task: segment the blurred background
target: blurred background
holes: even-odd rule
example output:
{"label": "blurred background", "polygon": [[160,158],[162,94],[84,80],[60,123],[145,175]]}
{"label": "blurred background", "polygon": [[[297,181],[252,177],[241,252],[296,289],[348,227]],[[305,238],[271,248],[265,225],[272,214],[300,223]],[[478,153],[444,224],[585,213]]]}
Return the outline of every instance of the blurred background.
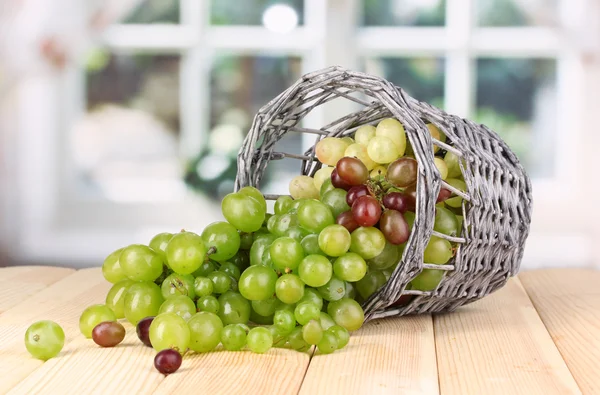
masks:
{"label": "blurred background", "polygon": [[[236,154],[257,110],[306,72],[336,64],[385,77],[417,98],[492,127],[509,143],[526,167],[534,182],[534,219],[522,267],[600,266],[600,258],[594,254],[595,240],[600,239],[600,227],[597,148],[599,141],[596,114],[600,109],[600,0],[123,0],[0,0],[0,264],[49,264],[81,267],[97,265],[115,248],[135,242],[147,243],[155,233],[182,229],[200,231],[207,223],[220,219],[219,198],[233,189]],[[299,171],[299,162],[288,158],[269,170],[263,191],[285,193],[290,177]],[[351,110],[347,103],[338,103],[326,111],[316,111],[303,121],[306,127],[321,127],[332,117]],[[312,143],[292,133],[279,143],[281,151],[300,153]]]}

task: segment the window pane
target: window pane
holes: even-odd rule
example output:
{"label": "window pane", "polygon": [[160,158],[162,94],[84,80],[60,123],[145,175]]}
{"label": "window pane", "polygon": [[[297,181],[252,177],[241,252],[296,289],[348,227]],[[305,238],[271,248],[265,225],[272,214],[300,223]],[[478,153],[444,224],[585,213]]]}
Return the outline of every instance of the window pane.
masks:
{"label": "window pane", "polygon": [[284,31],[293,29],[297,25],[303,25],[304,0],[246,0],[242,1],[236,0],[211,0],[211,23],[215,25],[259,25],[263,24],[268,28],[274,30],[281,29]]}
{"label": "window pane", "polygon": [[477,20],[479,25],[484,26],[555,26],[557,23],[558,11],[558,0],[523,1],[511,0],[477,0]]}
{"label": "window pane", "polygon": [[556,61],[548,59],[478,59],[477,64],[477,105],[476,120],[488,126],[499,134],[515,152],[533,177],[551,177],[553,172],[556,128]]}
{"label": "window pane", "polygon": [[[299,57],[259,56],[217,56],[213,62],[211,72],[210,131],[205,149],[190,168],[187,178],[190,185],[197,190],[203,191],[216,198],[232,191],[236,172],[236,158],[244,137],[250,128],[254,116],[259,109],[295,82],[301,75],[301,61]],[[287,193],[287,186],[291,178],[300,172],[300,161],[293,159],[284,159],[268,167],[268,173],[262,178],[261,191],[268,193]],[[288,133],[276,146],[276,150],[286,152],[299,154],[302,150],[301,137],[300,133]]]}
{"label": "window pane", "polygon": [[180,7],[179,0],[143,0],[126,18],[122,23],[131,24],[167,23],[172,23],[176,24],[180,22]]}
{"label": "window pane", "polygon": [[410,95],[421,101],[425,101],[438,107],[443,108],[444,100],[444,58],[389,58],[384,58],[366,59],[365,69],[367,73],[381,76],[389,81],[402,88]]}
{"label": "window pane", "polygon": [[184,185],[178,160],[179,102],[179,65],[180,59],[178,55],[113,54],[97,49],[88,57],[86,72],[87,96],[87,112],[75,125],[73,132],[73,155],[82,184],[88,187],[94,195],[100,194],[109,199],[122,200],[160,200],[181,192]]}
{"label": "window pane", "polygon": [[445,0],[364,0],[363,5],[363,25],[372,26],[445,26]]}

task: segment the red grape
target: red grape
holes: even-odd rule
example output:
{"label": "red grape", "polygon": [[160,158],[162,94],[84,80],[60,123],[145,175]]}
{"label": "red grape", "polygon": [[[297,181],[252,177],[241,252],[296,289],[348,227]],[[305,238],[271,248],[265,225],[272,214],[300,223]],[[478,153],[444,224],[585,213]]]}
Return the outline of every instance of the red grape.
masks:
{"label": "red grape", "polygon": [[346,190],[348,190],[353,186],[349,184],[338,174],[337,169],[333,169],[331,176],[332,185],[336,188],[340,188]]}
{"label": "red grape", "polygon": [[152,345],[149,338],[149,328],[154,318],[155,317],[146,317],[139,321],[136,327],[136,331],[139,339],[148,347],[152,347]]}
{"label": "red grape", "polygon": [[416,198],[417,196],[416,189],[415,185],[409,187],[404,190],[404,194],[407,198],[406,203],[407,201],[407,211],[411,211],[414,212],[416,208]]}
{"label": "red grape", "polygon": [[389,182],[398,187],[407,187],[417,182],[417,162],[415,159],[407,157],[403,157],[391,163],[388,167],[386,177]]}
{"label": "red grape", "polygon": [[436,203],[439,203],[444,201],[448,199],[452,195],[452,191],[449,191],[451,190],[445,188],[441,188],[437,198]]}
{"label": "red grape", "polygon": [[409,227],[403,215],[399,211],[393,210],[386,210],[381,216],[380,229],[390,244],[398,245],[407,241],[409,237],[410,231]]}
{"label": "red grape", "polygon": [[154,361],[154,365],[157,370],[161,373],[165,375],[171,374],[178,370],[181,365],[182,361],[182,357],[180,353],[173,349],[165,349],[156,354]]}
{"label": "red grape", "polygon": [[356,199],[357,199],[362,196],[365,196],[370,194],[368,187],[365,185],[360,185],[356,186],[353,186],[348,192],[346,196],[346,200],[347,204],[351,207]]}
{"label": "red grape", "polygon": [[116,322],[101,322],[93,328],[92,333],[92,338],[95,343],[103,347],[113,347],[117,345],[122,342],[125,336],[126,332],[124,328],[120,323]]}
{"label": "red grape", "polygon": [[360,226],[358,224],[355,220],[353,216],[351,211],[349,210],[350,211],[343,212],[339,214],[336,220],[336,224],[344,226],[347,230],[351,233]]}
{"label": "red grape", "polygon": [[408,304],[414,297],[414,295],[402,295],[396,302],[392,303],[393,304],[389,307],[395,307],[404,306]]}
{"label": "red grape", "polygon": [[367,227],[374,226],[378,222],[382,212],[381,207],[377,199],[371,196],[361,196],[353,203],[352,208],[352,213],[355,220],[358,225],[363,227]]}
{"label": "red grape", "polygon": [[350,185],[360,185],[367,181],[369,176],[369,172],[366,166],[359,159],[351,157],[343,157],[337,162],[336,169],[340,177]]}
{"label": "red grape", "polygon": [[392,192],[385,195],[382,200],[383,205],[387,208],[399,211],[402,213],[406,212],[408,210],[410,198],[402,193],[398,192]]}

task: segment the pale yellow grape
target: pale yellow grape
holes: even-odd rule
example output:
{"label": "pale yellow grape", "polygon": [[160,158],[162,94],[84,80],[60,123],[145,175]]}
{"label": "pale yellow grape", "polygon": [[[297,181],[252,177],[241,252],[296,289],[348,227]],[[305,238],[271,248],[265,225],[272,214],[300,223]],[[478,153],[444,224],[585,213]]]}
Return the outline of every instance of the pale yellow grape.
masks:
{"label": "pale yellow grape", "polygon": [[386,164],[390,163],[400,157],[400,154],[396,145],[392,140],[386,137],[380,136],[374,136],[370,141],[368,145],[367,150],[369,157],[375,162],[381,164]]}
{"label": "pale yellow grape", "polygon": [[365,146],[367,146],[370,140],[374,137],[376,133],[376,129],[374,126],[370,125],[363,125],[356,130],[354,138],[356,143],[361,144]]}
{"label": "pale yellow grape", "polygon": [[354,139],[348,136],[344,137],[341,139],[346,142],[350,145],[355,143]]}
{"label": "pale yellow grape", "polygon": [[[447,165],[448,169],[448,176],[452,178],[457,178],[462,177],[462,173],[460,167],[459,161],[459,157],[449,150],[445,155],[444,159]],[[466,165],[463,158],[463,166],[467,166]]]}
{"label": "pale yellow grape", "polygon": [[369,157],[366,146],[356,143],[349,146],[346,150],[344,155],[347,157],[356,157],[366,166],[368,170],[372,170],[377,164]]}
{"label": "pale yellow grape", "polygon": [[386,137],[390,139],[396,146],[398,151],[398,156],[404,155],[406,148],[406,134],[403,125],[398,121],[392,118],[388,118],[383,120],[377,125],[376,132],[376,137]]}
{"label": "pale yellow grape", "polygon": [[321,190],[320,189],[322,185],[326,180],[327,179],[331,177],[331,174],[335,168],[333,167],[324,166],[316,172],[314,176],[314,184],[317,190]]}
{"label": "pale yellow grape", "polygon": [[434,159],[434,163],[440,174],[442,180],[445,180],[448,176],[448,168],[445,162],[442,158],[435,157]]}
{"label": "pale yellow grape", "polygon": [[313,178],[308,176],[301,175],[295,177],[290,181],[289,188],[290,195],[295,199],[305,198],[312,199],[319,199],[319,191],[316,187]]}
{"label": "pale yellow grape", "polygon": [[[429,123],[431,124],[427,124],[427,126],[431,135],[433,139],[435,139],[439,141],[443,141],[446,139],[442,139],[442,134],[440,130],[433,124]],[[434,146],[434,153],[438,151],[439,147],[435,145]]]}
{"label": "pale yellow grape", "polygon": [[378,165],[372,169],[370,173],[370,177],[373,178],[380,176],[381,176],[385,177],[387,173],[387,169],[386,167],[381,165]]}
{"label": "pale yellow grape", "polygon": [[319,161],[324,164],[331,166],[335,166],[340,159],[344,156],[344,153],[349,144],[348,142],[342,139],[338,138],[330,137],[326,137],[318,142],[315,149],[315,153]]}

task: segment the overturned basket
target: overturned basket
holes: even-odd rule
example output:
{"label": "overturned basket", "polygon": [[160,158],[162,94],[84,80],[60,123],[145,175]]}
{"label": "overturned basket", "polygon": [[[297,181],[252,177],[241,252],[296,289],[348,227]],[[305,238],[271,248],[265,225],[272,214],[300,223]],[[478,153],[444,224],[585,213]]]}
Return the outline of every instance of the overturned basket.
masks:
{"label": "overturned basket", "polygon": [[[371,319],[395,315],[448,311],[476,300],[502,287],[510,277],[518,272],[530,224],[532,199],[530,181],[517,157],[497,135],[485,126],[446,113],[426,103],[420,102],[409,96],[400,88],[381,78],[336,67],[332,67],[305,75],[292,86],[259,110],[238,157],[238,171],[235,190],[248,185],[258,187],[269,162],[291,156],[302,160],[302,174],[312,176],[321,166],[314,154],[314,146],[303,155],[296,155],[274,152],[275,145],[286,132],[314,133],[318,140],[327,136],[350,136],[360,125],[373,124],[386,117],[394,117],[402,123],[418,164],[417,193],[414,225],[400,262],[385,285],[363,303],[366,318]],[[464,220],[461,237],[446,236],[433,230],[436,199],[442,186],[463,197],[462,210]],[[298,125],[303,117],[316,107],[334,99],[348,99],[365,106],[362,110],[347,115],[317,130],[303,128]],[[461,168],[468,192],[462,193],[443,181],[434,163],[432,144],[462,157]],[[459,244],[456,254],[445,266],[423,263],[424,250],[432,234]],[[446,274],[435,290],[427,292],[406,289],[407,284],[426,268],[445,270]],[[447,136],[446,143],[433,139],[425,123],[433,123]],[[393,306],[402,295],[415,295],[405,306]]]}

